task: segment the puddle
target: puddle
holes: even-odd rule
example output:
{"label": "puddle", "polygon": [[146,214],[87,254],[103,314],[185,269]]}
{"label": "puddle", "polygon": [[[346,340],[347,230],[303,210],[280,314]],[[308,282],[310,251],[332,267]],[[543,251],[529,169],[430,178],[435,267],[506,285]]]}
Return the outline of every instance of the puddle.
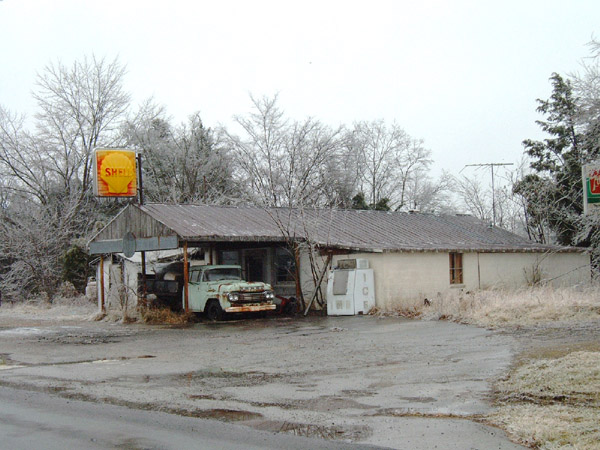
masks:
{"label": "puddle", "polygon": [[28,336],[32,336],[37,335],[50,333],[50,330],[30,327],[24,327],[20,328],[14,328],[0,331],[0,335]]}
{"label": "puddle", "polygon": [[273,432],[286,433],[300,436],[330,440],[346,440],[351,441],[364,440],[372,435],[372,431],[370,427],[366,426],[344,426],[334,425],[328,426],[302,423],[270,421],[269,420],[246,424],[256,429]]}
{"label": "puddle", "polygon": [[0,364],[0,371],[4,370],[8,370],[13,369],[25,367],[26,366],[20,365],[12,365]]}
{"label": "puddle", "polygon": [[401,397],[399,398],[410,402],[419,403],[432,403],[438,401],[434,398],[430,397]]}

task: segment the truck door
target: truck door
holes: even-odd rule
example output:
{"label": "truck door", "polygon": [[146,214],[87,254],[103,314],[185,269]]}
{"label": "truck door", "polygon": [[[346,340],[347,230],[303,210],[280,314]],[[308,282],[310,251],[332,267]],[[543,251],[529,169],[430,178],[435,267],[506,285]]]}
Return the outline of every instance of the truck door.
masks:
{"label": "truck door", "polygon": [[201,276],[202,272],[200,268],[193,268],[190,270],[189,279],[188,289],[189,295],[189,307],[191,311],[202,312],[204,308],[204,302],[201,302],[201,299],[205,298],[202,294],[201,290],[202,290]]}

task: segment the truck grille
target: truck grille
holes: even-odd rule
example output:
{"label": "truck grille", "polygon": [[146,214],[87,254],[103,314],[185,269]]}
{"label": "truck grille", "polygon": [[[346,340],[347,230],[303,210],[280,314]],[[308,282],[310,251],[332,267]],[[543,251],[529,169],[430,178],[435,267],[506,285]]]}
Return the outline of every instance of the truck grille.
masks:
{"label": "truck grille", "polygon": [[252,302],[261,302],[266,300],[265,294],[264,290],[260,292],[240,292],[238,293],[239,297],[239,302],[251,303]]}

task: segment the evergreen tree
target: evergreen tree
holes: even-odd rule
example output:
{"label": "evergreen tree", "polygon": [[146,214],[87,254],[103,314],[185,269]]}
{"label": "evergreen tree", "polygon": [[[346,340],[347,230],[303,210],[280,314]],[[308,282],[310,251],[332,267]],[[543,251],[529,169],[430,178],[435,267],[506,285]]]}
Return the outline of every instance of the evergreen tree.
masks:
{"label": "evergreen tree", "polygon": [[528,140],[523,141],[526,153],[531,159],[531,168],[535,171],[517,182],[513,191],[526,199],[528,218],[528,231],[532,237],[544,243],[548,240],[543,230],[546,226],[554,235],[556,242],[562,245],[588,246],[590,242],[590,233],[582,233],[583,196],[581,178],[582,165],[597,158],[599,149],[586,137],[586,128],[581,126],[578,99],[574,94],[570,80],[566,80],[555,72],[550,78],[553,88],[552,96],[547,100],[539,100],[537,111],[545,115],[545,119],[536,122],[549,137],[540,141]]}

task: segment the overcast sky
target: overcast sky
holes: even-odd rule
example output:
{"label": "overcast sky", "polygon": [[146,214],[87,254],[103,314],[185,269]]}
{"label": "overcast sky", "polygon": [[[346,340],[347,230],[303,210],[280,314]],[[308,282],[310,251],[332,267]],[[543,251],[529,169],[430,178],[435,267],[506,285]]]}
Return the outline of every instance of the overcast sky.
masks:
{"label": "overcast sky", "polygon": [[117,57],[129,68],[125,84],[137,103],[152,95],[179,122],[198,110],[206,125],[230,124],[232,116],[250,111],[249,92],[257,96],[279,94],[280,106],[293,118],[315,117],[331,125],[383,118],[389,122],[396,121],[413,137],[424,139],[426,146],[432,150],[437,174],[442,168],[456,174],[468,163],[516,162],[522,154],[521,140],[543,136],[536,125],[535,98],[547,98],[551,91],[548,79],[553,71],[563,74],[577,70],[581,59],[589,55],[586,44],[593,37],[600,38],[600,0],[527,1],[306,1],[168,1],[0,0],[0,43],[1,47],[0,104],[13,111],[31,115],[35,105],[30,96],[36,75],[48,62],[59,60],[66,64],[85,55]]}

